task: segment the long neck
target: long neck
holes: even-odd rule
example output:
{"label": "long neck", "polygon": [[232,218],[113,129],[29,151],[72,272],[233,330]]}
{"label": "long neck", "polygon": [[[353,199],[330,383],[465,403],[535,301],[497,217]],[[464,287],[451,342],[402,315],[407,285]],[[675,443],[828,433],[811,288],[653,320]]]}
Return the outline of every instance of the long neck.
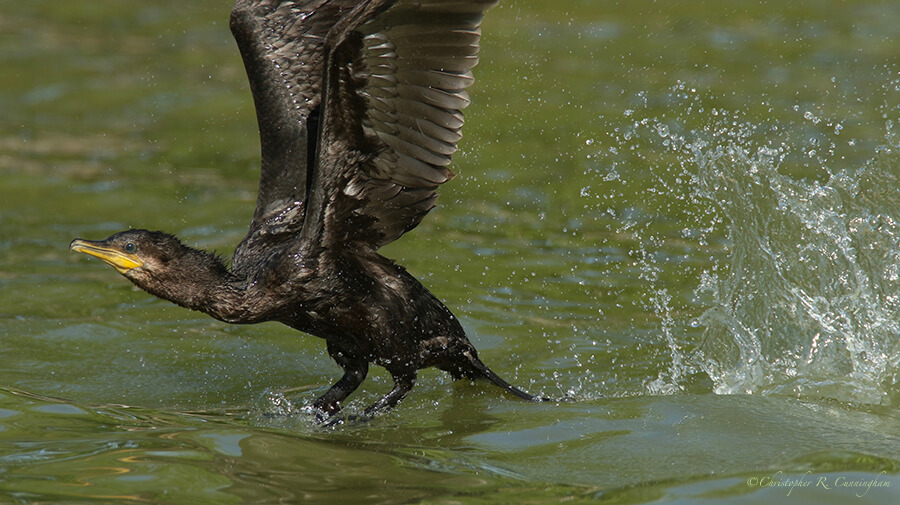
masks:
{"label": "long neck", "polygon": [[130,278],[137,286],[154,295],[184,307],[206,313],[217,319],[229,322],[248,322],[241,319],[247,317],[242,308],[244,302],[245,284],[230,272],[220,259],[205,251],[184,247],[183,253],[168,261],[164,268],[157,269],[150,275]]}

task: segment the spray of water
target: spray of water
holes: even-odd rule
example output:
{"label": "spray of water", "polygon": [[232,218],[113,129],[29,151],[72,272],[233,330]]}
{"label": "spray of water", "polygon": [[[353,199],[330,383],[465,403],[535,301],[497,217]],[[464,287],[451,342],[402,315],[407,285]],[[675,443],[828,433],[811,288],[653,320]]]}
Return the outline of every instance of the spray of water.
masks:
{"label": "spray of water", "polygon": [[832,397],[867,403],[886,403],[898,365],[900,281],[900,194],[896,180],[900,169],[900,157],[885,149],[863,168],[835,173],[824,183],[795,180],[778,172],[778,154],[763,148],[752,154],[736,144],[704,152],[697,148],[698,196],[708,198],[727,219],[730,248],[727,277],[707,276],[699,288],[708,291],[715,303],[700,318],[706,329],[703,342],[697,353],[697,363],[713,378],[720,393],[770,391]]}
{"label": "spray of water", "polygon": [[[656,117],[641,118],[635,110],[625,112],[632,120],[619,143],[663,149],[678,161],[653,164],[656,195],[666,195],[653,203],[665,214],[665,198],[680,200],[696,225],[683,238],[701,243],[717,226],[728,251],[712,267],[700,273],[695,292],[700,316],[684,322],[672,312],[672,298],[662,284],[654,281],[658,265],[645,250],[642,270],[649,284],[646,306],[660,318],[660,336],[671,353],[670,367],[646,385],[649,392],[660,395],[684,389],[685,378],[699,372],[709,376],[717,393],[783,394],[879,405],[897,405],[900,379],[900,132],[889,114],[897,111],[886,104],[885,132],[861,163],[841,155],[841,145],[854,146],[854,140],[841,139],[842,123],[796,107],[797,124],[752,124],[739,113],[703,108],[681,82],[671,92],[682,97],[680,116],[705,115],[706,125],[687,131],[678,122]],[[679,328],[701,327],[699,342],[679,333]],[[639,237],[651,249],[655,235],[646,227]],[[797,134],[805,125],[815,129],[815,135]],[[884,87],[896,90],[899,84],[893,81]],[[796,176],[798,164],[808,169]]]}

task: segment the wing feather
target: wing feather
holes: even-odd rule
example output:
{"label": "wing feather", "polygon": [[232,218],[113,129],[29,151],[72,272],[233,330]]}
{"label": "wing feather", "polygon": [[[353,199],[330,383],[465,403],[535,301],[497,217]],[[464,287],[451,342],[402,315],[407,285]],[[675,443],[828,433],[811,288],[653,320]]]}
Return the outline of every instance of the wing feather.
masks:
{"label": "wing feather", "polygon": [[317,126],[316,120],[321,102],[325,55],[324,40],[329,30],[360,1],[357,0],[237,0],[231,12],[230,27],[243,59],[256,109],[261,143],[261,169],[257,204],[247,236],[235,252],[233,266],[238,269],[254,256],[248,253],[257,248],[257,240],[275,235],[296,236],[304,221],[307,196],[308,175],[316,147]]}
{"label": "wing feather", "polygon": [[326,38],[328,51],[324,89],[324,116],[307,216],[302,233],[304,244],[334,248],[347,241],[375,248],[390,242],[417,225],[435,204],[437,187],[455,175],[447,168],[460,140],[463,123],[462,110],[471,103],[467,90],[473,83],[472,69],[478,64],[481,19],[484,11],[497,2],[493,0],[370,0],[361,3],[329,32]]}

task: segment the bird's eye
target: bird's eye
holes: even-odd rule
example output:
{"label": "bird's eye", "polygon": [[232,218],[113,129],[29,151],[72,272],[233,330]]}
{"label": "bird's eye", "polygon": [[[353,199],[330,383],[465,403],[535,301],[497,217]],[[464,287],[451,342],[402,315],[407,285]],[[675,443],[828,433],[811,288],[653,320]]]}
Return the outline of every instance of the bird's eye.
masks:
{"label": "bird's eye", "polygon": [[137,250],[137,246],[133,243],[129,242],[130,243],[126,243],[124,247],[124,251],[127,253],[132,254]]}

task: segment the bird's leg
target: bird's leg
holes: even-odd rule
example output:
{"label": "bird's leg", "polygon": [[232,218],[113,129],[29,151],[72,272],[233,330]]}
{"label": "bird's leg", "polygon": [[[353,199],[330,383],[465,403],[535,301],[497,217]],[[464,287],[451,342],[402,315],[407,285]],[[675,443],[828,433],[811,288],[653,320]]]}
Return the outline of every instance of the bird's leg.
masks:
{"label": "bird's leg", "polygon": [[369,418],[380,412],[389,410],[396,406],[402,400],[403,400],[413,387],[417,376],[415,370],[398,374],[392,372],[394,382],[394,386],[390,392],[365,410],[364,417]]}
{"label": "bird's leg", "polygon": [[344,369],[344,375],[324,394],[314,402],[313,406],[316,411],[321,414],[321,421],[333,415],[341,409],[341,402],[346,399],[349,395],[359,387],[366,377],[368,369],[368,363],[363,360],[338,359],[338,364]]}

